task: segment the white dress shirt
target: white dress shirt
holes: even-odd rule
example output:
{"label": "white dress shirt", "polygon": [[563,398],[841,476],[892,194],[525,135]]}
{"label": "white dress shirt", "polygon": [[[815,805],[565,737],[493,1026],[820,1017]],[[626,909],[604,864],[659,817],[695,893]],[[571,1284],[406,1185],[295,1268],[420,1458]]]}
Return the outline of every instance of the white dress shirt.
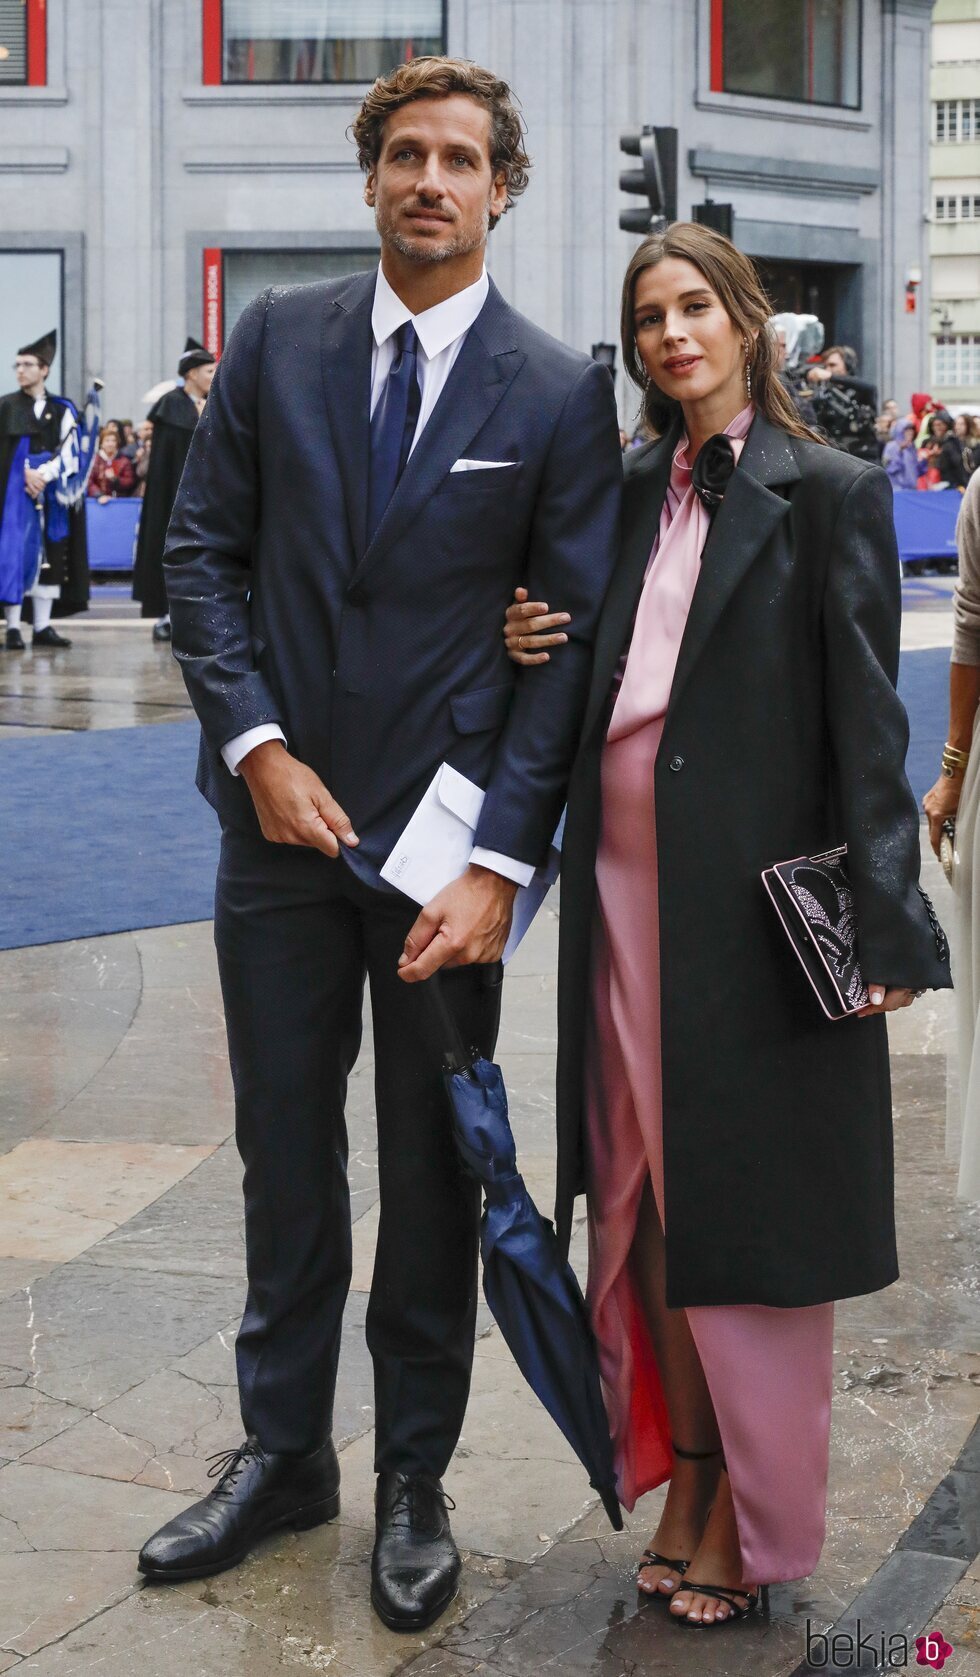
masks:
{"label": "white dress shirt", "polygon": [[[398,348],[394,337],[404,322],[412,319],[419,342],[417,362],[421,398],[419,414],[412,445],[413,451],[434,409],[468,333],[483,308],[490,286],[485,269],[474,284],[415,316],[390,286],[379,266],[372,315],[373,338],[370,411],[373,415]],[[271,739],[286,740],[278,724],[264,724],[235,737],[222,748],[223,761],[234,776],[238,774],[240,761],[257,745]],[[476,846],[470,860],[522,885],[529,884],[534,874],[533,866]]]}

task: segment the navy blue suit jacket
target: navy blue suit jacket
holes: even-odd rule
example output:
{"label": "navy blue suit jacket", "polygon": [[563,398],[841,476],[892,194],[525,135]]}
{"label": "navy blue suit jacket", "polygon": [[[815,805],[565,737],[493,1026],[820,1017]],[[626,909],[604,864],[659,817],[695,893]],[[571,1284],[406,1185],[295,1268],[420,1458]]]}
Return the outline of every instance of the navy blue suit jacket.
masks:
{"label": "navy blue suit jacket", "polygon": [[[197,783],[225,823],[259,832],[247,787],[223,765],[221,746],[258,723],[280,722],[290,751],[316,771],[351,819],[361,843],[344,858],[371,884],[440,764],[445,760],[487,790],[476,843],[534,865],[542,860],[560,813],[587,695],[594,631],[617,549],[622,470],[612,383],[606,370],[557,342],[511,309],[493,284],[372,541],[366,541],[374,274],[261,294],[250,304],[229,339],[193,440],[170,525],[165,556],[175,652],[204,732]],[[572,614],[569,644],[548,664],[520,671],[507,659],[501,630],[504,611],[518,585]],[[450,473],[462,456],[514,463],[504,469]]]}

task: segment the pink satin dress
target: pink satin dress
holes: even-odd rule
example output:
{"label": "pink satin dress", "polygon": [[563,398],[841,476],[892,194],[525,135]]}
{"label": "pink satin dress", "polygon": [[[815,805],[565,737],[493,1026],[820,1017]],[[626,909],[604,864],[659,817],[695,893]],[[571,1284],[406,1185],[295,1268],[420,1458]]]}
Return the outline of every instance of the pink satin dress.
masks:
{"label": "pink satin dress", "polygon": [[[698,575],[710,518],[692,487],[685,437],[673,456],[671,477],[603,752],[601,836],[597,859],[597,912],[593,936],[591,1029],[588,1047],[587,1151],[589,1230],[588,1304],[598,1345],[604,1393],[616,1455],[619,1494],[627,1509],[671,1474],[670,1427],[657,1363],[628,1264],[640,1199],[648,1178],[664,1224],[660,1014],[658,869],[654,806],[654,769],[678,654]],[[824,1537],[832,1382],[833,1304],[794,1308],[749,1305],[687,1307],[686,1315],[710,1390],[728,1468],[746,1580],[765,1584],[802,1577],[815,1569]],[[738,458],[754,413],[750,405],[727,428]],[[697,1449],[703,1441],[678,1435],[677,1444]]]}

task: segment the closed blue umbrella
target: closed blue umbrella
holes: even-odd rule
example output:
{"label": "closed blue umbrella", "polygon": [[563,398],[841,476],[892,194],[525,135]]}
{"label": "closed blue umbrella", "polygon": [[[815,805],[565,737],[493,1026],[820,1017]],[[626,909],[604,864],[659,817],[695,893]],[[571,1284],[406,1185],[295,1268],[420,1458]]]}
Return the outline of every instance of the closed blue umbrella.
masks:
{"label": "closed blue umbrella", "polygon": [[484,1291],[487,1303],[522,1373],[582,1462],[615,1530],[624,1526],[615,1484],[612,1447],[602,1398],[596,1350],[581,1289],[569,1264],[562,1258],[552,1223],[539,1214],[519,1173],[502,1072],[496,1064],[464,1051],[436,975],[429,983],[447,1044],[446,1077],[457,1147],[468,1172],[482,1183],[485,1199],[481,1228]]}

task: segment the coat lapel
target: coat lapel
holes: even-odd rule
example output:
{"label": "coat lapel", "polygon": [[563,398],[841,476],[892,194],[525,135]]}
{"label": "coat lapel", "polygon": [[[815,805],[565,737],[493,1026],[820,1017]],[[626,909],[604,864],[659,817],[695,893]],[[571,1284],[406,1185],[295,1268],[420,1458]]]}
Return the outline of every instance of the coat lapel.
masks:
{"label": "coat lapel", "polygon": [[358,276],[325,308],[321,337],[321,372],[331,432],[343,486],[355,562],[362,560],[366,543],[368,480],[370,456],[370,399],[373,338],[371,320],[376,280],[374,273]]}
{"label": "coat lapel", "polygon": [[683,689],[729,599],[789,509],[788,499],[774,491],[798,480],[801,474],[789,436],[759,413],[754,420],[744,450],[713,521],[701,558],[701,568],[681,645],[671,690],[668,719],[674,710]]}
{"label": "coat lapel", "polygon": [[620,657],[626,645],[660,518],[669,480],[671,462],[680,432],[676,425],[651,448],[635,471],[629,474],[624,488],[622,533],[620,553],[602,609],[596,635],[592,677],[582,739],[588,736],[605,707]]}
{"label": "coat lapel", "polygon": [[492,283],[484,308],[471,329],[371,543],[361,556],[355,575],[359,581],[405,532],[466,448],[484,426],[527,357],[517,347],[517,317]]}

